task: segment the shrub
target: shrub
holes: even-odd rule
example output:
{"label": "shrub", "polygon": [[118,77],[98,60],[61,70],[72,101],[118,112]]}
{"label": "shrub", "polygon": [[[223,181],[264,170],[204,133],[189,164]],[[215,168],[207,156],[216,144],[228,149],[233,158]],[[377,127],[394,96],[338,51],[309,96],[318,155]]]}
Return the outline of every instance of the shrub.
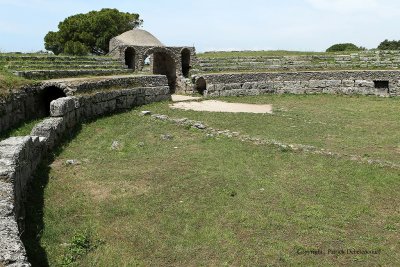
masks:
{"label": "shrub", "polygon": [[400,50],[400,41],[395,41],[397,40],[390,41],[386,39],[387,40],[382,41],[378,47],[379,50]]}
{"label": "shrub", "polygon": [[326,50],[326,52],[335,52],[352,51],[361,51],[366,49],[362,47],[359,47],[351,43],[344,43],[342,44],[337,44],[333,45]]}

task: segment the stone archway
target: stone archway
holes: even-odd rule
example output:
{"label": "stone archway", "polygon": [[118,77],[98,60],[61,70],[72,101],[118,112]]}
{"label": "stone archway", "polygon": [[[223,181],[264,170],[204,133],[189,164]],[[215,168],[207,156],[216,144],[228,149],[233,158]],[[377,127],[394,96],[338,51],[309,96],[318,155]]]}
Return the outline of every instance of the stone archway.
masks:
{"label": "stone archway", "polygon": [[188,48],[184,48],[183,50],[182,48],[181,54],[182,72],[182,73],[185,78],[188,78],[190,69],[191,53],[189,49]]}
{"label": "stone archway", "polygon": [[66,97],[66,95],[64,91],[58,87],[56,86],[48,86],[43,89],[41,93],[41,101],[42,101],[45,114],[45,116],[49,116],[50,114],[50,105],[52,101],[57,99],[59,98]]}
{"label": "stone archway", "polygon": [[144,65],[144,61],[147,57],[152,56],[152,60],[151,64],[152,68],[152,73],[155,74],[166,75],[168,80],[168,84],[170,89],[170,94],[175,93],[176,88],[177,72],[176,65],[177,67],[177,61],[175,55],[170,51],[164,48],[157,47],[149,49],[145,52],[143,58],[143,62],[141,62],[142,68]]}
{"label": "stone archway", "polygon": [[195,83],[195,91],[199,93],[200,95],[204,95],[206,90],[207,90],[207,85],[206,80],[202,77],[201,77],[197,79]]}
{"label": "stone archway", "polygon": [[135,49],[131,47],[127,47],[125,50],[124,56],[125,60],[125,65],[128,66],[128,69],[132,69],[134,72],[135,68],[135,58],[136,54]]}

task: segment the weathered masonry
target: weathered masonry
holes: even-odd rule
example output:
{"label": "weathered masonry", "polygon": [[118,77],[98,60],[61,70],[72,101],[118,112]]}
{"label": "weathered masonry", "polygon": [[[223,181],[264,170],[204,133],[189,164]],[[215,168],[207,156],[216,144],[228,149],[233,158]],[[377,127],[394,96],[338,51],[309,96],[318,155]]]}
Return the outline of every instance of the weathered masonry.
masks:
{"label": "weathered masonry", "polygon": [[321,71],[317,72],[285,72],[229,74],[210,74],[194,77],[194,91],[207,96],[230,96],[257,95],[271,93],[281,94],[285,93],[300,94],[326,93],[337,94],[356,94],[367,95],[390,96],[400,96],[400,71]]}
{"label": "weathered masonry", "polygon": [[148,32],[140,29],[134,29],[117,36],[110,40],[110,55],[123,61],[126,66],[133,71],[142,71],[146,66],[148,64],[152,73],[155,74],[166,75],[168,79],[168,83],[171,91],[173,94],[177,89],[178,91],[183,79],[188,78],[189,71],[195,60],[195,47],[168,47],[161,43],[158,39]]}
{"label": "weathered masonry", "polygon": [[[0,142],[0,266],[8,266],[12,267],[31,266],[26,256],[26,252],[20,237],[24,229],[25,205],[27,198],[27,190],[37,167],[42,159],[61,139],[67,133],[82,122],[113,112],[126,110],[138,106],[160,101],[169,100],[171,96],[169,90],[167,77],[159,75],[125,77],[88,80],[47,82],[31,90],[26,89],[28,93],[17,96],[21,104],[15,109],[8,108],[10,112],[20,110],[21,115],[13,119],[11,114],[3,114],[2,120],[8,121],[4,130],[16,123],[30,118],[29,114],[35,108],[40,108],[43,117],[47,111],[48,117],[36,125],[29,136],[9,138]],[[10,102],[6,106],[12,107],[15,99],[11,98]],[[26,103],[27,107],[22,108]]]}

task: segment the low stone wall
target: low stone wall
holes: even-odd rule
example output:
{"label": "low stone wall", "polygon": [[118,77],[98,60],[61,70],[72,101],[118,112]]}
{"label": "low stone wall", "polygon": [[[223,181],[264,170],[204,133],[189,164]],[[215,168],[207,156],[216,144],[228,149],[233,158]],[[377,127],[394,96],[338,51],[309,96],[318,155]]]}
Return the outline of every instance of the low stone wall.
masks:
{"label": "low stone wall", "polygon": [[0,265],[20,267],[21,266],[30,266],[27,260],[25,249],[20,238],[20,234],[23,230],[23,220],[25,212],[24,204],[27,198],[27,188],[32,176],[42,157],[44,138],[31,136],[25,137],[13,137],[0,142],[0,237]]}
{"label": "low stone wall", "polygon": [[42,83],[40,87],[47,87],[54,86],[59,88],[63,90],[66,94],[71,96],[76,94],[89,93],[96,91],[113,90],[124,89],[128,88],[149,87],[162,87],[169,84],[166,76],[162,75],[127,75],[129,76],[124,76],[88,78],[66,79],[60,79],[47,81]]}
{"label": "low stone wall", "polygon": [[43,156],[57,144],[65,134],[72,130],[77,125],[83,121],[92,119],[102,115],[123,110],[150,103],[170,99],[169,89],[167,85],[151,87],[142,87],[112,91],[99,92],[91,94],[60,98],[51,102],[50,110],[51,116],[35,126],[31,133],[31,136],[10,138],[0,142],[0,266],[30,266],[26,256],[26,251],[20,239],[20,235],[24,226],[23,222],[25,215],[24,208],[27,192],[27,188],[37,167]]}
{"label": "low stone wall", "polygon": [[36,86],[31,86],[12,93],[0,101],[0,132],[3,132],[23,122],[33,119],[38,118],[44,115],[44,108],[41,108],[42,104],[39,97],[40,87]]}
{"label": "low stone wall", "polygon": [[[268,73],[217,74],[211,74],[195,77],[195,82],[201,78],[204,78],[206,82],[206,90],[204,93],[208,96],[229,96],[252,95],[257,95],[269,93],[276,93],[281,94],[285,93],[302,94],[322,93],[343,94],[357,94],[387,96],[400,96],[400,71],[325,71],[323,72],[290,72]],[[195,90],[201,91],[201,88],[195,88]]]}
{"label": "low stone wall", "polygon": [[120,90],[128,88],[144,88],[148,88],[147,93],[151,91],[151,88],[164,88],[168,83],[167,78],[162,75],[152,75],[148,76],[131,76],[107,77],[72,79],[63,79],[44,82],[39,84],[26,87],[11,93],[0,101],[0,134],[22,123],[30,120],[45,117],[47,108],[43,96],[43,89],[50,87],[57,87],[63,91],[68,95],[88,94],[99,91],[103,91]]}
{"label": "low stone wall", "polygon": [[50,109],[51,117],[44,120],[35,126],[31,133],[34,136],[39,136],[47,138],[47,146],[51,149],[60,139],[68,129],[71,129],[82,122],[107,114],[130,109],[139,106],[159,101],[170,100],[169,86],[163,86],[161,87],[153,87],[143,88],[125,89],[116,91],[102,92],[94,93],[96,94],[60,98],[52,102]]}
{"label": "low stone wall", "polygon": [[29,79],[51,79],[63,77],[89,76],[96,76],[115,75],[119,75],[132,73],[132,70],[123,69],[122,67],[117,69],[93,69],[89,70],[85,69],[77,70],[37,70],[15,71],[13,72],[15,75]]}

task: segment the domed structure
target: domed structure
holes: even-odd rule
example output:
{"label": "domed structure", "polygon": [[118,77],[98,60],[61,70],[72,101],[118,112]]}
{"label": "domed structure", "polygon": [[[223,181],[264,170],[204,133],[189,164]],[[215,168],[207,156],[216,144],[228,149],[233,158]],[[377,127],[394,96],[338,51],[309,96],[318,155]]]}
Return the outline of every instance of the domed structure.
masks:
{"label": "domed structure", "polygon": [[126,68],[132,69],[133,72],[138,71],[142,71],[145,65],[146,59],[149,59],[149,67],[152,74],[166,75],[167,77],[171,93],[175,92],[177,87],[186,90],[185,83],[183,78],[188,78],[190,69],[193,61],[195,60],[195,47],[172,47],[166,46],[154,36],[150,33],[141,29],[133,29],[115,37],[110,40],[109,51],[109,55],[119,59],[122,61]]}
{"label": "domed structure", "polygon": [[150,33],[144,30],[138,29],[135,29],[128,31],[114,38],[118,41],[119,45],[137,46],[156,47],[163,47],[164,45],[154,36]]}

